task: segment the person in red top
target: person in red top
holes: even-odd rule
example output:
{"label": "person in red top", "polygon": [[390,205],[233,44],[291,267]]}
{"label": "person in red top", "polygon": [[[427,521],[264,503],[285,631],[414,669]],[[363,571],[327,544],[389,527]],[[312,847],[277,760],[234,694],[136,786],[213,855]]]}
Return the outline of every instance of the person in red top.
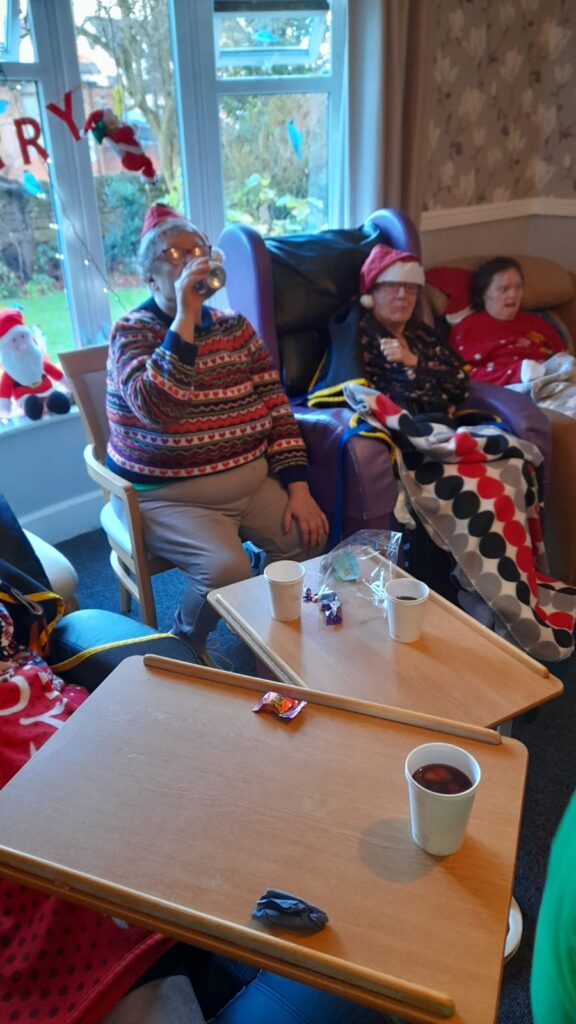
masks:
{"label": "person in red top", "polygon": [[521,380],[521,370],[524,359],[543,364],[553,354],[565,351],[565,345],[560,335],[551,323],[538,314],[520,309],[524,285],[521,266],[512,258],[498,257],[483,264],[474,275],[471,286],[471,305],[474,312],[453,326],[450,333],[450,344],[463,359],[470,379],[498,385],[518,384]]}

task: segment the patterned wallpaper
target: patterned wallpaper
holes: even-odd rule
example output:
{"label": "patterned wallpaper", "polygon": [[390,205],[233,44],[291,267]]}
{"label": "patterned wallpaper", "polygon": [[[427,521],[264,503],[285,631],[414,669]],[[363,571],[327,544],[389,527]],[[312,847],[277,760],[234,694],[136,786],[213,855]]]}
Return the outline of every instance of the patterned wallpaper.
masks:
{"label": "patterned wallpaper", "polygon": [[539,196],[576,199],[576,0],[435,0],[434,31],[433,86],[429,109],[427,178],[424,188],[424,210],[433,210]]}

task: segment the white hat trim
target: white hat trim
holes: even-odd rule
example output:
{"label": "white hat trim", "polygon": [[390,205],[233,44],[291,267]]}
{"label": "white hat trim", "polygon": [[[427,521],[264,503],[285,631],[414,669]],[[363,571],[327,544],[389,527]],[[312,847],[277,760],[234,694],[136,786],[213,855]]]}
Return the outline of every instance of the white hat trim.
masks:
{"label": "white hat trim", "polygon": [[398,283],[411,283],[420,285],[424,285],[425,281],[424,271],[420,263],[415,260],[408,261],[398,260],[383,270],[376,279],[375,284],[390,281]]}

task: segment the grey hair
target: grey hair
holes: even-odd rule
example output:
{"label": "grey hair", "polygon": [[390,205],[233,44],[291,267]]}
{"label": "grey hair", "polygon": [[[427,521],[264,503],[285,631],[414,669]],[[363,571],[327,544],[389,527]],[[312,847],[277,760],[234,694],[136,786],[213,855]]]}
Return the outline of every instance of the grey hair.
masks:
{"label": "grey hair", "polygon": [[141,240],[137,256],[137,265],[141,276],[144,282],[148,283],[151,270],[160,250],[160,243],[165,241],[168,236],[177,232],[185,231],[204,239],[206,235],[184,217],[171,217],[163,220],[155,227],[148,231]]}

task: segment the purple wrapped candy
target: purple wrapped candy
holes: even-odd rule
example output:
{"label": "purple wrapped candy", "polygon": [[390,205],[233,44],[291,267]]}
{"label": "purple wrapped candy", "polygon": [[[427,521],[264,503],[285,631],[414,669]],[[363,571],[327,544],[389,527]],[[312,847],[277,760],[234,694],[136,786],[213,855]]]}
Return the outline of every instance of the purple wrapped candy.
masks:
{"label": "purple wrapped candy", "polygon": [[325,616],[326,625],[336,625],[342,623],[342,616],[341,603],[336,592],[332,591],[327,591],[319,597],[318,602],[321,610]]}
{"label": "purple wrapped candy", "polygon": [[314,601],[315,595],[313,595],[311,587],[306,587],[304,591],[303,598],[303,602],[310,602]]}

